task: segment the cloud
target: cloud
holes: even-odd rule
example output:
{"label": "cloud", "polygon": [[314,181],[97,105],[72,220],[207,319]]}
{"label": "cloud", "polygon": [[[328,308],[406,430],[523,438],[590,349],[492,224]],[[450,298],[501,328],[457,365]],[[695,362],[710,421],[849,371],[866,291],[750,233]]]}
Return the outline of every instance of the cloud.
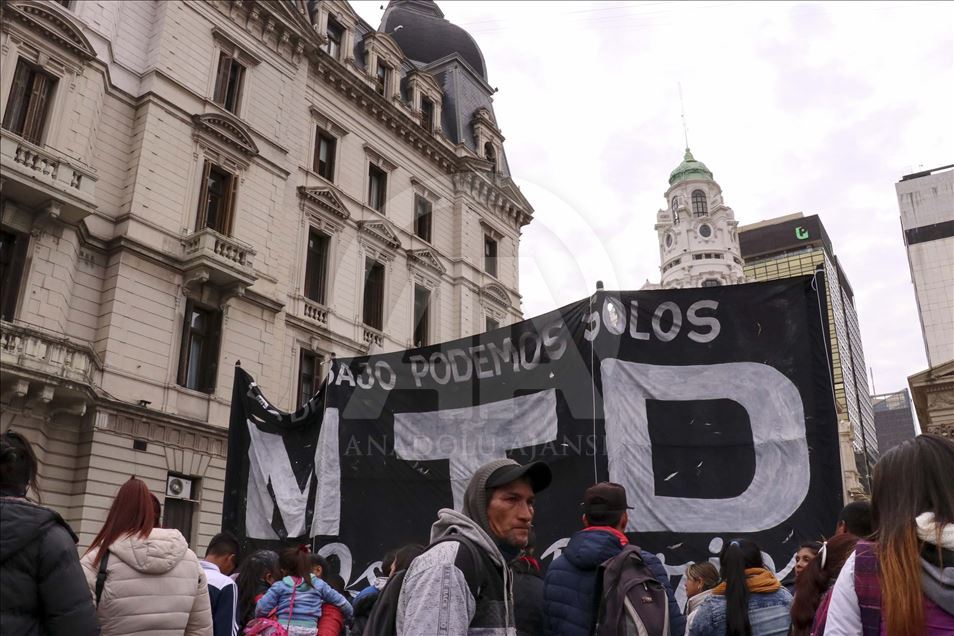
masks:
{"label": "cloud", "polygon": [[[521,243],[521,289],[525,314],[538,314],[591,293],[598,278],[609,287],[639,288],[645,279],[658,280],[658,243],[653,227],[672,170],[681,160],[683,143],[678,84],[682,84],[692,152],[711,169],[741,224],[801,211],[820,214],[855,292],[866,358],[880,391],[901,389],[909,375],[927,367],[899,223],[894,184],[905,173],[951,163],[954,144],[954,5],[943,3],[769,3],[443,2],[439,4],[449,20],[467,27],[484,52],[491,84],[499,89],[494,102],[512,172],[536,210],[535,220],[525,229]],[[356,8],[372,25],[378,23],[380,2],[354,2]]]}

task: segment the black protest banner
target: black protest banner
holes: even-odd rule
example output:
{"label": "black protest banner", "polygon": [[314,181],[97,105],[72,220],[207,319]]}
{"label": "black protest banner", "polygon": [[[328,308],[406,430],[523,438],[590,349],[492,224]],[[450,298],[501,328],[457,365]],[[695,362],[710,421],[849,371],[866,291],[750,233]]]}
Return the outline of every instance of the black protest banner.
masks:
{"label": "black protest banner", "polygon": [[674,577],[690,562],[711,558],[728,537],[747,536],[760,544],[781,577],[788,573],[799,543],[831,532],[842,501],[836,417],[827,347],[823,282],[820,276],[715,288],[603,293],[525,321],[472,337],[413,350],[335,361],[323,391],[307,413],[285,414],[270,406],[250,381],[237,375],[230,444],[227,495],[239,503],[226,506],[226,526],[251,540],[310,539],[327,555],[336,555],[349,586],[360,587],[384,552],[407,543],[425,543],[439,507],[459,507],[473,469],[494,458],[547,461],[555,475],[551,487],[539,495],[536,509],[537,553],[546,565],[580,526],[582,492],[593,482],[607,480],[624,484],[633,507],[627,532],[643,547],[659,554]]}

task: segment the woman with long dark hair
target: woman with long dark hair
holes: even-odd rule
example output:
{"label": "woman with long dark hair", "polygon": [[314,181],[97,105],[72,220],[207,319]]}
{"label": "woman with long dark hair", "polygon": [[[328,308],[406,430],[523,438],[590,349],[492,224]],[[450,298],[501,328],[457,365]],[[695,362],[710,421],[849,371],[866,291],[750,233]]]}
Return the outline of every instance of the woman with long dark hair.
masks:
{"label": "woman with long dark hair", "polygon": [[0,436],[0,634],[91,635],[99,634],[95,613],[76,550],[77,537],[59,514],[28,499],[28,491],[32,490],[33,496],[39,498],[36,479],[38,464],[30,442],[19,433],[9,430]]}
{"label": "woman with long dark hair", "polygon": [[212,636],[212,620],[207,580],[196,556],[188,547],[186,540],[178,530],[158,528],[156,503],[145,482],[131,477],[118,491],[103,526],[81,559],[88,585],[88,591],[97,598],[97,612],[104,636],[121,636],[146,633],[171,633],[200,636]]}
{"label": "woman with long dark hair", "polygon": [[836,535],[823,543],[815,558],[810,561],[798,577],[797,590],[791,609],[792,625],[792,635],[799,636],[820,635],[824,633],[824,627],[826,621],[831,589],[846,560],[854,550],[858,537],[848,533]]}
{"label": "woman with long dark hair", "polygon": [[789,610],[792,600],[791,594],[783,588],[773,572],[765,568],[760,548],[752,541],[739,538],[726,543],[720,553],[720,573],[722,581],[696,611],[689,632],[689,636],[784,636],[789,630]]}
{"label": "woman with long dark hair", "polygon": [[854,552],[847,560],[833,589],[825,631],[825,635],[848,636],[888,633],[892,636],[928,636],[954,633],[954,442],[938,435],[924,434],[900,444],[884,455],[874,468],[871,499],[874,542],[859,541]]}
{"label": "woman with long dark hair", "polygon": [[240,633],[245,624],[255,617],[255,609],[257,603],[275,581],[281,578],[278,562],[278,554],[270,550],[257,550],[248,556],[239,568],[239,573],[235,581],[238,589],[237,614]]}

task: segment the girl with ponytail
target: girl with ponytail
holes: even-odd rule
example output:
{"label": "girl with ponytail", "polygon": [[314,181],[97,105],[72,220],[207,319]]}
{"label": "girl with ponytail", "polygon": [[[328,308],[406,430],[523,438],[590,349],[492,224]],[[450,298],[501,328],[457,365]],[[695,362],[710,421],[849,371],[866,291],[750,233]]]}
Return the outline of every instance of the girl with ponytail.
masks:
{"label": "girl with ponytail", "polygon": [[316,636],[319,620],[322,615],[322,606],[327,602],[339,607],[347,622],[352,616],[352,607],[345,598],[312,572],[311,557],[306,545],[285,549],[280,555],[278,563],[283,578],[273,584],[256,605],[256,620],[246,626],[245,634],[260,634],[267,636],[273,633],[282,633],[282,628],[291,636]]}
{"label": "girl with ponytail", "polygon": [[754,542],[740,538],[726,542],[720,554],[720,572],[722,581],[694,614],[689,632],[689,636],[785,636],[789,627],[789,611],[792,600],[791,594],[783,588],[773,572],[765,568],[760,549]]}
{"label": "girl with ponytail", "polygon": [[889,634],[893,636],[929,636],[954,633],[954,442],[938,435],[924,434],[897,446],[883,456],[873,470],[871,503],[875,542],[860,541],[842,569],[832,592],[825,633],[833,636]]}

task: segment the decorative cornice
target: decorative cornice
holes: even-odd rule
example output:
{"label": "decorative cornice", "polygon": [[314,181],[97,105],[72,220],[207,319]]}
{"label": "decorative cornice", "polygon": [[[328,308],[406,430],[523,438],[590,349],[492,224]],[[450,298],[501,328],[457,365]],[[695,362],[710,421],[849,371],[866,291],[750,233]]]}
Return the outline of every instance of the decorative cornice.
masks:
{"label": "decorative cornice", "polygon": [[379,220],[366,220],[357,222],[359,232],[363,232],[382,243],[390,249],[395,250],[400,248],[401,244],[397,235],[387,221]]}
{"label": "decorative cornice", "polygon": [[4,10],[9,12],[11,16],[55,42],[64,46],[82,58],[87,60],[96,58],[95,50],[80,28],[76,25],[58,9],[54,9],[50,3],[40,3],[33,0],[23,0],[12,3],[4,3]]}
{"label": "decorative cornice", "polygon": [[193,123],[197,134],[204,134],[217,140],[224,142],[249,157],[258,155],[258,149],[250,133],[243,123],[237,119],[220,113],[210,113],[208,114],[197,114],[192,116]]}
{"label": "decorative cornice", "polygon": [[446,268],[437,257],[431,249],[423,248],[424,249],[409,250],[407,253],[409,264],[417,263],[434,271],[441,275],[446,273]]}
{"label": "decorative cornice", "polygon": [[339,196],[330,188],[318,186],[319,187],[311,187],[299,186],[297,189],[299,196],[304,203],[310,204],[319,209],[330,213],[342,220],[346,220],[350,218],[350,213]]}

